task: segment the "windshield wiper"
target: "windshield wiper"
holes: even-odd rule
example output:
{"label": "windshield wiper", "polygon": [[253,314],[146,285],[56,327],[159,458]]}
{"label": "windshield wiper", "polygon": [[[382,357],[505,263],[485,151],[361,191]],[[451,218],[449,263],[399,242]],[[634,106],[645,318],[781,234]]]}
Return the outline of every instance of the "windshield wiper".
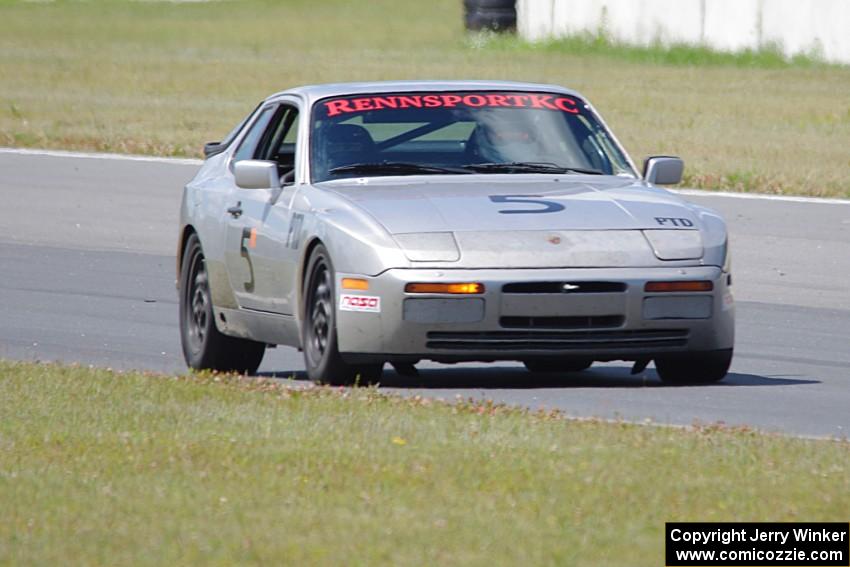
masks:
{"label": "windshield wiper", "polygon": [[379,163],[357,163],[335,167],[328,172],[332,174],[345,173],[390,173],[402,175],[429,174],[471,174],[470,170],[463,168],[456,168],[401,162],[383,162]]}
{"label": "windshield wiper", "polygon": [[481,173],[552,173],[556,174],[571,173],[599,175],[603,175],[605,172],[595,169],[560,166],[554,163],[546,162],[516,162],[494,163],[476,163],[464,165],[463,167]]}

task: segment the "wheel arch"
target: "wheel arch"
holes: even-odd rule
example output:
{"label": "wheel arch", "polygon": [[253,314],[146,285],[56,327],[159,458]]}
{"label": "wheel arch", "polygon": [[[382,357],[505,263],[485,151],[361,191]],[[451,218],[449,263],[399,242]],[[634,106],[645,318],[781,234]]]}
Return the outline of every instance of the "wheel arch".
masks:
{"label": "wheel arch", "polygon": [[313,236],[304,248],[304,252],[301,258],[298,274],[298,282],[297,297],[298,307],[297,312],[300,321],[303,321],[304,317],[303,307],[305,302],[303,300],[305,291],[308,266],[313,253],[316,247],[320,245],[327,247],[319,236]]}
{"label": "wheel arch", "polygon": [[178,242],[179,241],[176,258],[176,285],[177,289],[180,289],[180,278],[186,246],[190,237],[197,232],[191,224],[184,226],[181,232]]}

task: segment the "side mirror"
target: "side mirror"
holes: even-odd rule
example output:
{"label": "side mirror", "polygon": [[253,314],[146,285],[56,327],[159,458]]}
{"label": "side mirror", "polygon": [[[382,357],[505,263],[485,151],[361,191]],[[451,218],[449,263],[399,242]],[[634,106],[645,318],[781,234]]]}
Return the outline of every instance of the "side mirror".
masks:
{"label": "side mirror", "polygon": [[203,149],[205,159],[206,158],[209,158],[222,152],[226,147],[220,142],[206,142]]}
{"label": "side mirror", "polygon": [[234,163],[234,172],[235,182],[238,187],[246,189],[280,189],[280,180],[277,163],[276,162],[260,160],[242,160]]}
{"label": "side mirror", "polygon": [[684,164],[683,160],[677,157],[665,156],[653,156],[646,159],[644,163],[643,176],[646,182],[657,185],[672,185],[680,183],[682,180],[684,168]]}

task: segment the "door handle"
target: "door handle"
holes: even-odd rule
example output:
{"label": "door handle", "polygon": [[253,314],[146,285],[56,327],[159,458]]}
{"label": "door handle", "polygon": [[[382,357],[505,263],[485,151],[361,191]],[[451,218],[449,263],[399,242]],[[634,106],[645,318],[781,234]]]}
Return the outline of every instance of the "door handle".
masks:
{"label": "door handle", "polygon": [[233,218],[238,218],[242,215],[243,211],[241,207],[241,200],[237,204],[228,208],[227,211]]}

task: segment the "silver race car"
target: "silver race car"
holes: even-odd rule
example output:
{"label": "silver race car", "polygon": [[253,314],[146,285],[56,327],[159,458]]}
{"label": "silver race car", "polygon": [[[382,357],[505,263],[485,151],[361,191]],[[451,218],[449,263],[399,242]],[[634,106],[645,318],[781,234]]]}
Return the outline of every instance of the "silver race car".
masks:
{"label": "silver race car", "polygon": [[422,358],[443,362],[519,360],[532,372],[581,371],[596,361],[629,360],[637,373],[652,360],[665,383],[715,382],[726,376],[733,354],[734,316],[726,223],[716,212],[687,202],[656,185],[679,183],[684,163],[674,157],[651,157],[640,172],[592,106],[579,93],[556,86],[502,82],[397,82],[326,85],[296,88],[270,96],[222,141],[205,145],[205,164],[183,191],[178,254],[181,338],[186,361],[191,368],[254,373],[268,344],[302,348],[308,377],[326,383],[374,382],[387,362],[405,374]]}

